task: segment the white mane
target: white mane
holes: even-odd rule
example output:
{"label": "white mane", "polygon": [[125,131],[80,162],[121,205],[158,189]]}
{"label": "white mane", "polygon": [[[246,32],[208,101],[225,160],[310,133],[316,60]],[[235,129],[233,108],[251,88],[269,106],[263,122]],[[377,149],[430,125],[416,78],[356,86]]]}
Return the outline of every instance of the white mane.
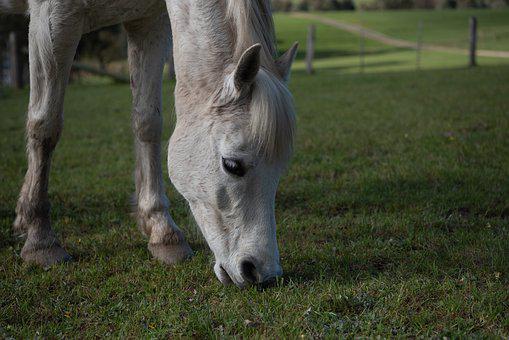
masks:
{"label": "white mane", "polygon": [[251,137],[257,144],[268,160],[275,161],[285,159],[291,155],[295,125],[295,117],[293,99],[286,85],[279,77],[275,62],[276,50],[274,26],[270,8],[270,0],[227,0],[227,20],[232,23],[232,29],[234,33],[234,43],[235,49],[234,60],[238,60],[243,52],[252,45],[258,43],[262,44],[261,55],[261,68],[253,83],[249,107],[251,113],[250,128]]}
{"label": "white mane", "polygon": [[271,13],[270,0],[227,0],[227,21],[232,23],[232,30],[234,34],[235,48],[234,59],[238,60],[244,51],[251,46],[257,43],[262,44],[261,60],[261,64],[268,68],[273,70],[274,66],[274,59],[277,53],[276,48],[274,25]]}

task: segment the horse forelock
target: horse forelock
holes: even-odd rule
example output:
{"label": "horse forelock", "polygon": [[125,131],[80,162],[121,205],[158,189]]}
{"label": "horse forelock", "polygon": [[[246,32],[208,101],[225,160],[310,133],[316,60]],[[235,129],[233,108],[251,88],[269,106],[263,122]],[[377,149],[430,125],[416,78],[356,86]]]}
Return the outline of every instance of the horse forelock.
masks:
{"label": "horse forelock", "polygon": [[[224,119],[236,119],[247,118],[247,130],[250,141],[253,145],[255,150],[271,163],[284,162],[289,158],[292,152],[295,126],[295,114],[292,96],[285,83],[269,71],[262,67],[250,87],[241,91],[236,90],[231,76],[227,76],[222,88],[211,98],[211,107],[214,108],[213,112]],[[241,116],[245,113],[249,116]]]}
{"label": "horse forelock", "polygon": [[250,137],[268,161],[272,162],[285,161],[290,157],[292,151],[295,126],[295,114],[292,96],[285,83],[269,71],[262,68],[259,72],[252,87],[249,106],[250,116]]}
{"label": "horse forelock", "polygon": [[235,91],[232,80],[227,77],[219,97],[223,103],[246,103],[250,113],[249,128],[250,138],[266,159],[273,162],[284,161],[291,155],[295,125],[295,119],[293,99],[285,83],[280,79],[275,60],[277,56],[275,32],[271,9],[270,0],[226,0],[227,9],[226,11],[227,21],[231,23],[234,37],[234,53],[233,60],[238,60],[247,48],[258,43],[262,44],[260,59],[261,67],[250,89],[249,95]]}

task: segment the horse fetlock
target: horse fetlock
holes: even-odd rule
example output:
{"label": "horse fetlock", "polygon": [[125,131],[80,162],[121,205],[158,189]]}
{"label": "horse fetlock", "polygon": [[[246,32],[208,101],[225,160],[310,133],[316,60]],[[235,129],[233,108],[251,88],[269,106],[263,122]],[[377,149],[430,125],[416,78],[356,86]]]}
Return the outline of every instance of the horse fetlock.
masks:
{"label": "horse fetlock", "polygon": [[16,233],[22,233],[30,229],[30,227],[37,228],[49,228],[50,223],[49,219],[50,203],[44,200],[41,200],[36,203],[24,200],[23,197],[20,197],[16,209],[16,218],[13,224],[13,228]]}
{"label": "horse fetlock", "polygon": [[143,220],[144,229],[149,237],[149,242],[153,244],[180,244],[184,239],[183,234],[177,226],[171,217],[168,212],[156,212],[151,214],[147,214]]}
{"label": "horse fetlock", "polygon": [[193,255],[193,253],[183,234],[172,219],[168,213],[157,213],[151,215],[145,222],[145,228],[150,230],[148,249],[155,258],[164,263],[169,265],[181,262]]}
{"label": "horse fetlock", "polygon": [[137,222],[138,228],[143,235],[150,238],[151,232],[150,224],[147,224],[145,218],[138,215],[137,220]]}

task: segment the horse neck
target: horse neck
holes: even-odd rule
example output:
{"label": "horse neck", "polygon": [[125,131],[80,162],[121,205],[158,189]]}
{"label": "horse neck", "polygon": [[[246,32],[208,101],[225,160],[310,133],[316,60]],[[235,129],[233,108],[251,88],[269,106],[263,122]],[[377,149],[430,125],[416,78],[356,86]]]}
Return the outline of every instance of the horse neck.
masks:
{"label": "horse neck", "polygon": [[245,50],[257,42],[262,44],[261,64],[268,70],[277,72],[275,63],[276,51],[274,28],[270,7],[270,0],[217,0],[213,1],[195,0],[166,0],[171,20],[174,44],[174,59],[177,78],[177,95],[192,96],[192,103],[200,104],[200,98],[208,100],[222,85],[226,74],[237,61]]}
{"label": "horse neck", "polygon": [[193,96],[194,104],[201,99],[207,99],[221,85],[225,70],[225,65],[231,64],[233,44],[232,33],[225,19],[225,8],[223,1],[183,0],[167,0],[173,35],[175,69],[177,78],[177,93],[188,96]]}

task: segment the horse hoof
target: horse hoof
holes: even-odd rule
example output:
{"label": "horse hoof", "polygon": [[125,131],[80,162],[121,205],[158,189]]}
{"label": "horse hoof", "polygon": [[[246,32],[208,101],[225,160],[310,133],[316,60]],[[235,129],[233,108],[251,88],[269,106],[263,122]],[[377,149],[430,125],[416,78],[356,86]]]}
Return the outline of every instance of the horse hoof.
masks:
{"label": "horse hoof", "polygon": [[71,256],[59,245],[54,245],[48,248],[27,248],[23,247],[21,254],[22,259],[27,263],[34,264],[44,267],[47,267],[58,263],[67,262],[72,260]]}
{"label": "horse hoof", "polygon": [[155,258],[163,263],[168,265],[172,265],[183,262],[184,260],[188,259],[193,256],[193,252],[189,245],[188,245],[186,241],[183,241],[179,244],[174,245],[170,244],[149,244],[148,248],[151,253]]}

